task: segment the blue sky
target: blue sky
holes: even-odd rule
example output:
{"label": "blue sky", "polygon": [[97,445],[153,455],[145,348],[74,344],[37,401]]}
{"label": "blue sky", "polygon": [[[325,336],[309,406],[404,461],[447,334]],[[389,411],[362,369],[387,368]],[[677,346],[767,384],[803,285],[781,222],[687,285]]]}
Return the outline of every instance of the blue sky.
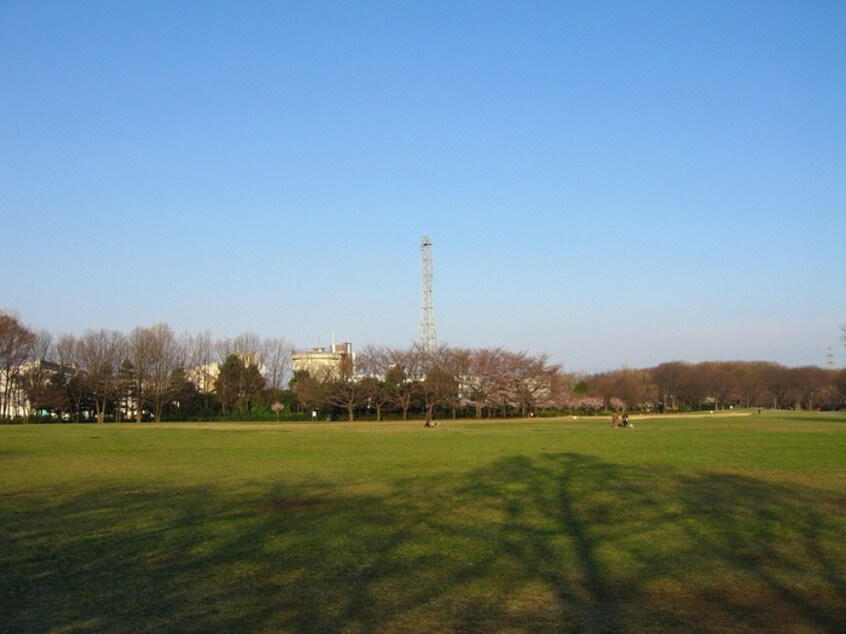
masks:
{"label": "blue sky", "polygon": [[566,369],[595,371],[678,360],[742,359],[825,365],[830,347],[839,368],[846,365],[838,327],[846,317],[846,2],[497,2],[177,2],[0,2],[0,308],[17,311],[29,326],[58,333],[105,327],[124,331],[164,320],[178,332],[210,331],[218,339],[250,331],[308,347],[334,339],[403,346],[416,339],[420,312],[420,238],[427,233],[433,241],[435,315],[439,340],[455,346],[496,346],[549,354]]}

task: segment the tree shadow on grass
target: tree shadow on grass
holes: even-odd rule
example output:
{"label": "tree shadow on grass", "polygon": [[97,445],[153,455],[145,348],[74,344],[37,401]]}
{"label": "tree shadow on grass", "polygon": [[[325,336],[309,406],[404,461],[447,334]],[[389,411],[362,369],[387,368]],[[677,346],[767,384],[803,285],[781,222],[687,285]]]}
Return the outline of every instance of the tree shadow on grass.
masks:
{"label": "tree shadow on grass", "polygon": [[[472,486],[477,499],[496,500],[505,518],[494,527],[492,536],[500,540],[502,554],[513,556],[522,573],[514,575],[508,593],[518,592],[521,585],[539,580],[557,596],[562,629],[573,631],[622,632],[629,631],[845,631],[846,553],[842,545],[844,499],[804,489],[775,486],[752,478],[721,474],[679,475],[668,469],[618,467],[584,455],[564,454],[537,459],[511,458],[498,464],[499,473],[486,473]],[[507,605],[503,594],[494,605]]]}
{"label": "tree shadow on grass", "polygon": [[0,514],[2,631],[121,631],[468,632],[517,631],[546,632],[777,631],[846,632],[846,554],[842,545],[844,498],[798,487],[777,486],[751,478],[721,474],[680,474],[670,469],[619,466],[580,454],[548,454],[535,457],[510,456],[465,476],[453,478],[415,477],[390,484],[378,494],[347,494],[328,482],[295,487],[279,481],[243,492],[218,487],[141,489],[108,487],[56,503],[47,494]]}

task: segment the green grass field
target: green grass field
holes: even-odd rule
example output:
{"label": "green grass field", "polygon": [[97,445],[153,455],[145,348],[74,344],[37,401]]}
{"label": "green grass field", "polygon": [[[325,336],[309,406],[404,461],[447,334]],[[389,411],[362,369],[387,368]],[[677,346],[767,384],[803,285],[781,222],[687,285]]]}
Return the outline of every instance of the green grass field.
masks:
{"label": "green grass field", "polygon": [[166,631],[393,632],[846,632],[846,415],[766,414],[635,419],[635,430],[611,429],[607,418],[442,423],[426,430],[421,423],[74,425],[0,426],[0,632]]}

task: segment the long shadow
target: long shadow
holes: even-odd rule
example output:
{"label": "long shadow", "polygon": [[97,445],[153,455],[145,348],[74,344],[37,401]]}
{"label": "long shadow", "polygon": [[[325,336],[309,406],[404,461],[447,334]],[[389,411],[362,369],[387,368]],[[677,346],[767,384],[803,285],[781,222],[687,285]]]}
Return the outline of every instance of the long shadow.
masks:
{"label": "long shadow", "polygon": [[793,617],[816,631],[846,631],[846,550],[835,536],[843,531],[842,500],[831,499],[828,503],[839,515],[821,512],[818,494],[812,495],[805,491],[779,488],[750,478],[727,474],[712,474],[705,476],[679,478],[689,516],[701,518],[700,525],[689,524],[687,529],[698,549],[708,554],[711,561],[733,563],[770,600],[753,605],[722,594],[715,596],[715,602],[731,605],[750,622],[764,627],[772,621],[774,612]]}
{"label": "long shadow", "polygon": [[26,504],[0,511],[0,632],[82,631],[473,632],[520,631],[533,632],[846,631],[846,568],[844,498],[803,488],[773,485],[756,479],[722,474],[681,474],[669,469],[618,466],[587,455],[563,453],[505,457],[462,478],[414,477],[387,484],[379,495],[344,494],[335,482],[295,486],[283,482],[257,483],[247,493],[220,488],[158,488],[105,487],[56,502],[64,492],[41,491]]}
{"label": "long shadow", "polygon": [[[529,575],[533,573],[556,589],[562,603],[562,617],[580,616],[573,631],[679,630],[718,631],[728,626],[734,631],[801,629],[837,632],[846,630],[846,552],[842,545],[844,497],[823,500],[818,492],[769,484],[752,478],[719,474],[680,476],[669,470],[622,468],[579,454],[563,454],[532,461],[515,457],[498,464],[499,478],[488,474],[479,493],[500,499],[511,520],[502,524],[503,530],[526,540],[518,549]],[[566,536],[570,550],[550,548],[550,536],[516,527],[520,520],[534,515],[551,519],[558,535]],[[561,575],[557,569],[573,565],[577,563],[577,577]],[[557,490],[557,499],[550,499],[553,488]],[[513,481],[523,485],[516,493]],[[822,502],[830,512],[819,509]]]}

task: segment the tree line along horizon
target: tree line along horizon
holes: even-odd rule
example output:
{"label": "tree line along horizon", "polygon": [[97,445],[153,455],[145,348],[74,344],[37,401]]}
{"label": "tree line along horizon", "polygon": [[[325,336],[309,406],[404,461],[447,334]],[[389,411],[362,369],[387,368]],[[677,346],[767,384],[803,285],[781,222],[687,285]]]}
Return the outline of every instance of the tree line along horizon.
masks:
{"label": "tree line along horizon", "polygon": [[[356,353],[354,366],[338,372],[293,372],[294,346],[283,338],[264,338],[248,331],[232,339],[214,339],[210,333],[177,335],[166,323],[137,327],[127,334],[110,329],[88,330],[80,336],[31,330],[14,314],[0,314],[0,420],[30,422],[132,421],[369,419],[374,420],[444,417],[498,418],[603,413],[714,410],[738,407],[835,410],[846,408],[846,370],[814,366],[790,367],[768,361],[669,361],[650,368],[625,368],[597,373],[567,373],[546,354],[510,351],[504,348],[465,348],[442,345],[428,351],[415,343],[402,348],[367,343]],[[846,324],[841,339],[846,346]]]}

